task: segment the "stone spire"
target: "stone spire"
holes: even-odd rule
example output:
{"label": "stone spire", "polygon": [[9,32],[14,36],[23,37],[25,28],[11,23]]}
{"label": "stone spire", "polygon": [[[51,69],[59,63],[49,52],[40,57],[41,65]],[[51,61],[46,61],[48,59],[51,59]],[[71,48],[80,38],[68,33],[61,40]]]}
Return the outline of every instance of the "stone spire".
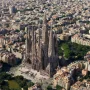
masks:
{"label": "stone spire", "polygon": [[34,30],[34,26],[32,26],[32,60],[34,60],[35,54],[35,44],[36,46],[35,41],[35,37],[34,33],[35,35]]}
{"label": "stone spire", "polygon": [[32,45],[30,32],[29,27],[25,27],[26,35],[27,33],[26,38],[26,56],[25,54],[26,58],[25,56],[26,60],[26,61],[31,59],[31,51]]}
{"label": "stone spire", "polygon": [[38,45],[40,48],[40,26],[38,26]]}
{"label": "stone spire", "polygon": [[55,55],[54,43],[53,32],[51,29],[50,34],[49,41],[48,54],[49,57],[54,57]]}
{"label": "stone spire", "polygon": [[27,29],[27,35],[29,39],[30,37],[30,33],[29,26],[27,27],[28,31]]}
{"label": "stone spire", "polygon": [[59,56],[58,55],[58,45],[57,36],[55,32],[54,33],[54,37],[55,47],[54,45],[55,51],[55,55]]}
{"label": "stone spire", "polygon": [[29,51],[30,53],[31,51],[31,47],[32,41],[31,40],[30,29],[28,25],[28,30],[27,34],[28,38],[29,48],[28,47]]}
{"label": "stone spire", "polygon": [[44,17],[43,24],[47,24],[46,13],[45,11],[44,13]]}
{"label": "stone spire", "polygon": [[41,36],[40,33],[40,24],[38,27],[38,44],[37,51],[37,55],[38,65],[37,63],[38,67],[38,70],[42,69],[42,63],[41,65],[42,59],[42,47],[40,37]]}
{"label": "stone spire", "polygon": [[36,39],[36,33],[35,31],[34,40],[34,48],[35,52],[34,50],[35,56],[37,59],[37,55],[36,44],[37,40]]}
{"label": "stone spire", "polygon": [[[29,48],[28,50],[29,42],[28,44],[29,39],[28,41],[28,36],[27,34],[26,37],[26,56],[29,52]],[[29,28],[25,27],[26,33],[28,34],[28,29]]]}
{"label": "stone spire", "polygon": [[37,64],[36,66],[37,62],[36,64],[37,59],[37,55],[36,42],[36,32],[34,31],[34,27],[33,25],[32,36],[32,68],[35,69],[36,69]]}
{"label": "stone spire", "polygon": [[44,15],[43,25],[42,30],[42,41],[44,44],[48,44],[48,33],[47,24],[46,13]]}
{"label": "stone spire", "polygon": [[[36,39],[36,32],[34,32],[34,43],[35,45],[37,40]],[[36,45],[35,46],[36,48]]]}
{"label": "stone spire", "polygon": [[39,47],[38,45],[38,50],[37,55],[38,53],[37,57],[39,64],[39,68],[42,69],[42,47],[41,42]]}
{"label": "stone spire", "polygon": [[46,68],[46,72],[47,72],[50,78],[51,75],[51,64],[49,62]]}

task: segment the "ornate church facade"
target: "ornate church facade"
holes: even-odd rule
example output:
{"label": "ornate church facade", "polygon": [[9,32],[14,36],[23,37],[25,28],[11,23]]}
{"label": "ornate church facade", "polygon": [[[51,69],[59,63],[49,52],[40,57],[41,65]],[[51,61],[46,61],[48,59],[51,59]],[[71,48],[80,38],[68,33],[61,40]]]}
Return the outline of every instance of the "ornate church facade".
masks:
{"label": "ornate church facade", "polygon": [[58,48],[57,37],[55,33],[54,34],[53,30],[48,30],[47,25],[46,14],[44,17],[42,29],[41,31],[39,27],[38,30],[38,36],[35,29],[34,31],[34,27],[33,26],[32,30],[29,30],[31,29],[26,27],[27,34],[26,41],[26,56],[25,54],[26,58],[25,57],[26,61],[28,61],[32,68],[33,69],[38,71],[39,72],[44,71],[42,72],[48,73],[46,74],[50,77],[52,77],[55,72],[58,65]]}

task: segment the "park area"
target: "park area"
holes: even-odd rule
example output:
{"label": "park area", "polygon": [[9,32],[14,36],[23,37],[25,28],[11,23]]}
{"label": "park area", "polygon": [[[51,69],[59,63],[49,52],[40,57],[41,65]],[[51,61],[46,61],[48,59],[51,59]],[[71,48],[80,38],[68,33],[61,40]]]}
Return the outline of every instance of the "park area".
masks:
{"label": "park area", "polygon": [[21,88],[17,82],[13,80],[9,80],[8,82],[9,86],[9,89],[14,90],[21,90]]}

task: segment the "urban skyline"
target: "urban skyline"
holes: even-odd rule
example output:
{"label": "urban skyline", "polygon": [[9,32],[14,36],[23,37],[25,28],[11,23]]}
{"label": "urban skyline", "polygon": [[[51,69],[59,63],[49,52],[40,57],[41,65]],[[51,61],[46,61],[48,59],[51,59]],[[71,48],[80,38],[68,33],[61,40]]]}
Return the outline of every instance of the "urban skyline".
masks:
{"label": "urban skyline", "polygon": [[0,90],[90,90],[90,0],[13,0],[1,0],[0,3]]}

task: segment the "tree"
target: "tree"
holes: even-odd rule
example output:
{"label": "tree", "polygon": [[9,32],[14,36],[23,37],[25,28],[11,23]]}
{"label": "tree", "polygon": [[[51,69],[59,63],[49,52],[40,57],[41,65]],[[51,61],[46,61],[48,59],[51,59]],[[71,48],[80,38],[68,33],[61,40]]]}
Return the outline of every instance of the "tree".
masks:
{"label": "tree", "polygon": [[23,87],[24,90],[28,90],[28,86],[27,85]]}
{"label": "tree", "polygon": [[49,85],[47,88],[47,90],[52,90],[52,86]]}
{"label": "tree", "polygon": [[17,81],[25,79],[22,77],[24,76],[16,76],[15,79]]}
{"label": "tree", "polygon": [[30,81],[30,82],[27,83],[28,87],[30,87],[34,85],[34,83]]}
{"label": "tree", "polygon": [[3,81],[1,85],[1,89],[4,90],[10,90],[9,87],[8,82],[4,81]]}
{"label": "tree", "polygon": [[56,86],[56,90],[62,90],[62,87],[58,85]]}
{"label": "tree", "polygon": [[[84,57],[89,50],[90,52],[90,46],[86,46],[75,43],[73,43],[69,41],[68,42],[62,41],[64,42],[60,42],[58,46],[59,46],[59,51],[58,49],[59,53],[58,51],[59,55],[63,56],[61,55],[63,54],[66,59],[73,60],[77,60],[81,59],[79,60],[84,59]],[[61,49],[62,49],[62,50],[61,51]]]}
{"label": "tree", "polygon": [[8,74],[4,72],[0,73],[0,79],[1,81],[6,80],[10,80],[11,79],[11,75]]}

